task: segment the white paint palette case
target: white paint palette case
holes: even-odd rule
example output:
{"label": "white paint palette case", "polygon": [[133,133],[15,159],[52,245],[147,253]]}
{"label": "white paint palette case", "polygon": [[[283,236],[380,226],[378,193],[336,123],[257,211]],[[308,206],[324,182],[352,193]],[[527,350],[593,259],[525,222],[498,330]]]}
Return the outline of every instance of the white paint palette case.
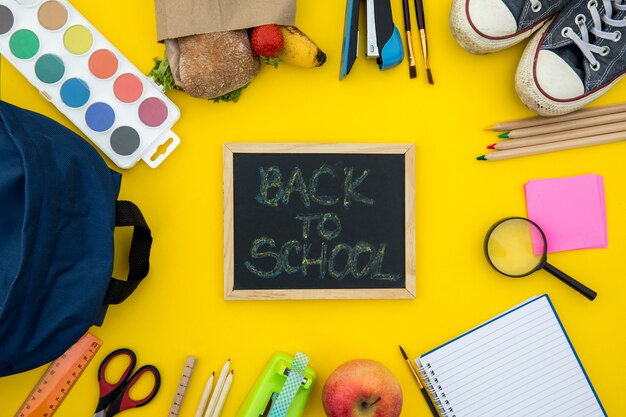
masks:
{"label": "white paint palette case", "polygon": [[66,0],[0,0],[0,53],[25,76],[35,88],[64,114],[120,168],[131,168],[141,159],[154,169],[180,144],[180,139],[170,130],[180,116],[180,111],[149,78],[144,75]]}

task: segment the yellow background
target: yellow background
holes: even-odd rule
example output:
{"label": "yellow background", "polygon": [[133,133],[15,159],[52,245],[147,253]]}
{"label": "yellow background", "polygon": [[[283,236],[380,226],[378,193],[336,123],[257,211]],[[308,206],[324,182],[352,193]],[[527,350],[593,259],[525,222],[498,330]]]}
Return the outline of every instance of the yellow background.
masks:
{"label": "yellow background", "polygon": [[[429,86],[418,54],[418,79],[409,80],[407,63],[381,73],[375,63],[359,57],[347,79],[338,81],[345,3],[341,0],[298,1],[297,24],[329,55],[326,65],[318,69],[302,69],[283,64],[277,70],[265,66],[237,104],[202,101],[177,92],[170,95],[183,114],[175,129],[183,143],[158,169],[152,170],[142,163],[124,173],[121,197],[138,203],[152,228],[154,240],[150,275],[126,303],[110,308],[103,327],[92,330],[105,344],[56,414],[60,417],[91,416],[98,394],[96,379],[97,364],[113,349],[126,346],[138,352],[139,364],[153,363],[161,369],[163,381],[160,393],[149,406],[126,412],[125,416],[167,416],[187,354],[199,358],[180,416],[192,417],[206,378],[230,357],[235,371],[234,384],[222,415],[233,417],[270,356],[276,350],[307,353],[319,376],[304,417],[323,417],[321,394],[324,381],[337,366],[354,358],[371,358],[386,364],[398,378],[404,392],[403,416],[430,415],[397,348],[401,343],[413,358],[535,294],[549,293],[609,416],[626,416],[624,396],[626,361],[625,257],[626,249],[626,142],[499,162],[475,161],[497,135],[481,130],[487,124],[531,115],[516,97],[513,85],[514,73],[523,45],[489,56],[472,56],[459,47],[450,34],[448,24],[449,1],[425,0],[435,86]],[[417,298],[412,300],[321,301],[223,301],[222,143],[231,141],[411,142],[416,144]],[[542,271],[519,281],[503,277],[490,268],[482,253],[483,234],[498,218],[525,214],[524,182],[534,179],[586,174],[602,174],[605,182],[609,248],[552,254],[550,261],[597,291],[600,296],[592,303]],[[153,0],[76,0],[72,3],[143,72],[150,71],[153,56],[161,56],[164,47],[157,43]],[[2,60],[1,99],[47,115],[72,128],[72,124],[41,96],[6,60]],[[0,415],[12,416],[45,369],[40,369],[0,379]],[[622,82],[595,104],[610,104],[623,101],[626,85]],[[396,25],[404,34],[401,1],[392,0]],[[125,273],[123,259],[116,260],[116,275]],[[117,235],[121,255],[128,244]]]}

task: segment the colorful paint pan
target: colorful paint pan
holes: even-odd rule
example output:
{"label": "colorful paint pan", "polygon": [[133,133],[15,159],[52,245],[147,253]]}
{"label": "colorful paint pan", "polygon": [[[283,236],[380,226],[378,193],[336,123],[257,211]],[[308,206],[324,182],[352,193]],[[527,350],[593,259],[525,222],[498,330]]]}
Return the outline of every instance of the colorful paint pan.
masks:
{"label": "colorful paint pan", "polygon": [[66,106],[73,108],[79,108],[85,105],[88,101],[91,95],[89,87],[83,80],[76,78],[71,78],[64,82],[60,90],[61,99]]}
{"label": "colorful paint pan", "polygon": [[97,132],[104,132],[110,129],[113,125],[115,121],[115,112],[111,106],[102,102],[97,102],[88,107],[85,114],[85,120],[89,128]]}
{"label": "colorful paint pan", "polygon": [[14,32],[9,41],[10,52],[16,57],[22,59],[29,59],[35,56],[39,50],[40,46],[39,39],[35,33],[26,29],[21,29],[15,32]]}
{"label": "colorful paint pan", "polygon": [[42,27],[52,31],[58,30],[64,27],[68,20],[68,11],[60,2],[53,0],[44,3],[39,7],[38,14],[38,20]]}
{"label": "colorful paint pan", "polygon": [[58,82],[63,76],[65,72],[65,66],[62,60],[57,56],[53,54],[46,54],[39,57],[35,65],[35,73],[38,79],[47,84],[53,84]]}
{"label": "colorful paint pan", "polygon": [[139,148],[140,142],[140,137],[136,130],[127,126],[121,126],[113,131],[111,135],[110,142],[111,148],[120,155],[131,155]]}
{"label": "colorful paint pan", "polygon": [[17,3],[23,6],[32,6],[37,4],[42,0],[15,0]]}
{"label": "colorful paint pan", "polygon": [[82,25],[74,25],[66,30],[63,37],[63,41],[66,48],[69,52],[76,55],[80,55],[84,54],[90,50],[93,44],[93,36],[90,30],[86,27]]}
{"label": "colorful paint pan", "polygon": [[96,51],[90,56],[88,65],[90,70],[93,75],[100,79],[109,79],[117,72],[119,65],[118,59],[116,57],[110,50],[105,49],[101,49]]}
{"label": "colorful paint pan", "polygon": [[130,73],[126,73],[119,76],[114,83],[113,90],[116,97],[121,101],[125,103],[134,103],[140,98],[143,92],[143,82],[135,75]]}
{"label": "colorful paint pan", "polygon": [[165,103],[160,98],[152,97],[143,101],[139,106],[138,115],[140,119],[146,126],[153,127],[159,127],[167,119],[168,113],[168,109]]}
{"label": "colorful paint pan", "polygon": [[142,73],[122,54],[66,0],[0,0],[0,54],[10,62],[53,104],[65,115],[120,168],[131,168],[141,159],[152,167],[158,166],[179,144],[180,140],[170,129],[180,116],[180,110]]}
{"label": "colorful paint pan", "polygon": [[10,9],[3,5],[0,5],[0,35],[3,35],[7,33],[12,29],[14,22],[14,16]]}

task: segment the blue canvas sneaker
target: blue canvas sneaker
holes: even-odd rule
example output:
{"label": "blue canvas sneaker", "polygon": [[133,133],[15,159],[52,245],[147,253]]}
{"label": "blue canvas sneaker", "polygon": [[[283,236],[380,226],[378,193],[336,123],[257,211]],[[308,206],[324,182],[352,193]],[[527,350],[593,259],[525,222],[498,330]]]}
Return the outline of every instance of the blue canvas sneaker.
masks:
{"label": "blue canvas sneaker", "polygon": [[555,115],[567,113],[579,109],[602,95],[621,79],[626,71],[626,36],[622,36],[626,29],[626,0],[573,0],[557,15],[537,32],[527,46],[518,67],[516,75],[516,89],[521,100],[532,110],[541,115]]}
{"label": "blue canvas sneaker", "polygon": [[484,54],[498,51],[518,43],[527,38],[547,20],[561,10],[571,0],[454,0],[450,15],[450,25],[453,36],[463,48],[472,53],[479,54]]}

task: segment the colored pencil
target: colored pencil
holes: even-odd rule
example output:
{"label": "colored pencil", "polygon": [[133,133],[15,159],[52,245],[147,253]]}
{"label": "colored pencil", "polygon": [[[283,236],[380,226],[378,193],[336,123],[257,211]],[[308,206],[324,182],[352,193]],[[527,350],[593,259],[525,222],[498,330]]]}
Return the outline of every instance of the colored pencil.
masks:
{"label": "colored pencil", "polygon": [[194,417],[203,417],[213,386],[213,383],[215,372],[213,372],[207,381],[197,408]]}
{"label": "colored pencil", "polygon": [[494,161],[532,155],[540,154],[557,151],[584,147],[622,141],[626,140],[626,132],[612,133],[562,141],[513,149],[492,152],[478,157],[478,160]]}
{"label": "colored pencil", "polygon": [[232,369],[225,381],[220,393],[218,401],[214,412],[210,417],[220,417],[221,413],[232,383],[234,371]]}
{"label": "colored pencil", "polygon": [[626,121],[622,122],[612,123],[604,125],[588,127],[575,130],[540,135],[512,140],[505,140],[489,146],[488,149],[503,150],[512,149],[536,145],[580,138],[618,132],[626,132]]}
{"label": "colored pencil", "polygon": [[430,410],[434,417],[440,417],[431,399],[421,381],[413,365],[409,359],[407,355],[402,346],[399,346],[401,352],[404,359],[408,365],[418,385],[421,392],[425,399]]}
{"label": "colored pencil", "polygon": [[426,27],[425,22],[423,5],[422,0],[414,0],[416,14],[422,49],[425,67],[426,68],[428,81],[430,84],[434,84],[433,78],[430,66],[429,52],[426,31]]}
{"label": "colored pencil", "polygon": [[620,104],[605,106],[595,107],[581,110],[560,116],[546,117],[537,116],[523,119],[501,122],[485,128],[484,130],[499,131],[509,131],[517,129],[550,124],[604,115],[622,112],[626,112],[626,103],[620,103]]}
{"label": "colored pencil", "polygon": [[512,139],[523,138],[545,134],[572,130],[611,123],[626,121],[626,112],[617,113],[562,122],[539,126],[516,129],[498,136],[498,137]]}
{"label": "colored pencil", "polygon": [[230,366],[230,360],[229,358],[223,366],[212,394],[209,403],[205,412],[204,417],[213,417],[216,408],[219,401],[220,394],[223,389],[224,385],[229,374]]}

